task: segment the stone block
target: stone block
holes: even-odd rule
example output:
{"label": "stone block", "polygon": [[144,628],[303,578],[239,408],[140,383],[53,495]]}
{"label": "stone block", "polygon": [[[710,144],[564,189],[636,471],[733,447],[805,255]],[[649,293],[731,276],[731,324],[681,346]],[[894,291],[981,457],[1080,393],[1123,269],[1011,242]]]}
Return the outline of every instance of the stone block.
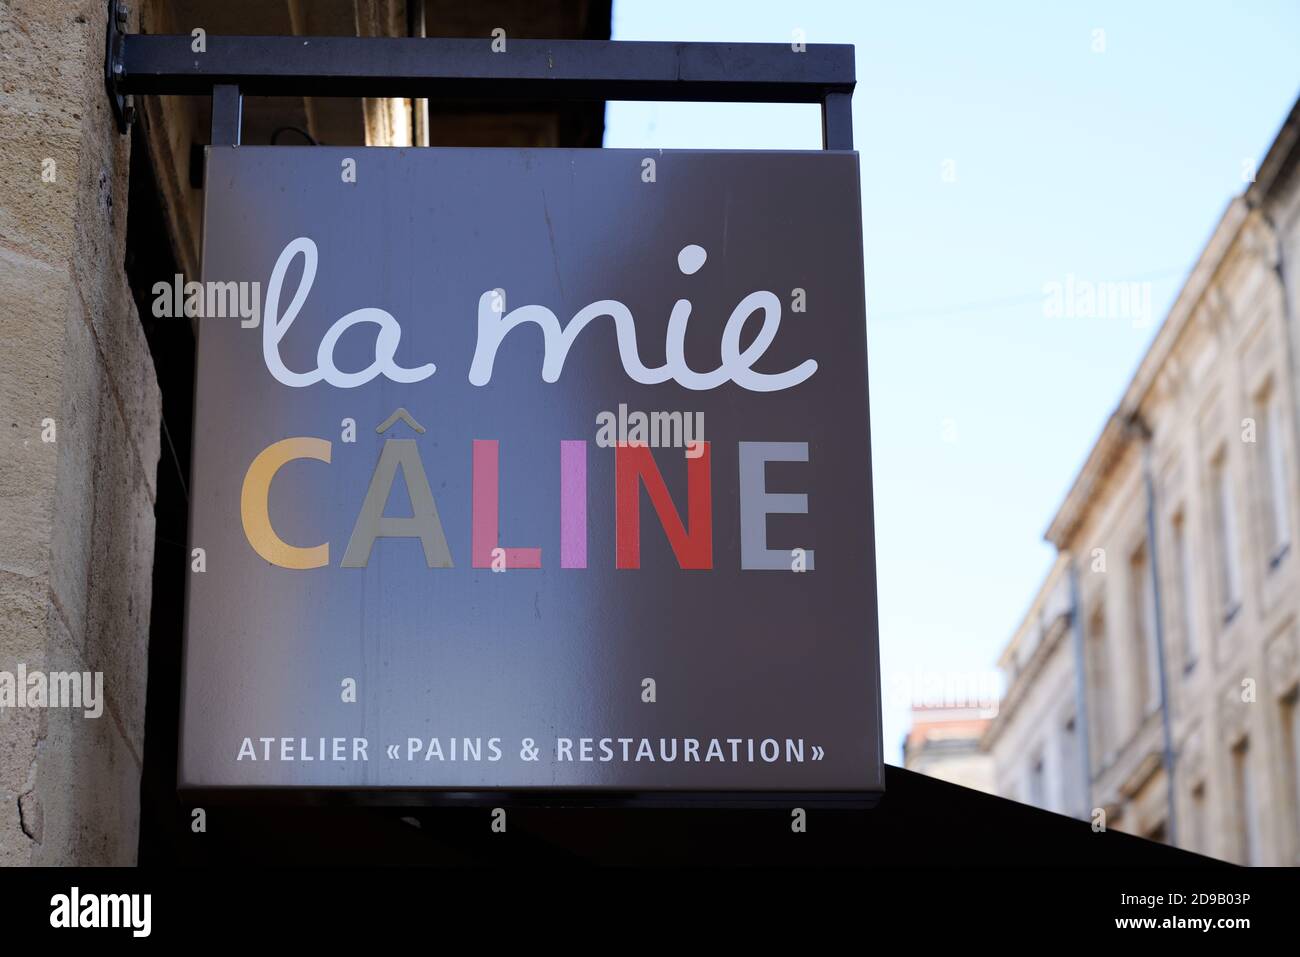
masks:
{"label": "stone block", "polygon": [[[120,732],[114,717],[117,703],[106,686],[107,707],[99,718],[86,718],[80,709],[49,709],[46,735],[40,746],[33,796],[26,801],[22,813],[34,823],[38,816],[44,840],[33,848],[32,863],[39,866],[133,866],[138,855],[140,764]],[[54,670],[93,670],[93,666],[77,654],[73,641],[61,622],[53,618],[49,669]]]}
{"label": "stone block", "polygon": [[59,415],[62,387],[63,324],[61,320],[70,287],[67,272],[0,246],[0,341],[6,345],[0,351],[0,568],[24,575],[43,575],[47,569],[58,444],[42,442],[42,421]]}
{"label": "stone block", "polygon": [[76,193],[80,176],[81,125],[63,126],[35,101],[19,97],[0,97],[0,130],[4,130],[4,149],[0,151],[0,244],[55,264],[66,263],[72,254],[74,236],[74,218],[78,202]]}
{"label": "stone block", "polygon": [[148,644],[152,590],[152,569],[155,522],[153,503],[144,477],[131,449],[126,422],[120,417],[106,386],[101,391],[101,423],[92,476],[95,498],[88,575],[87,610],[84,643],[78,643],[91,667],[105,671],[105,683],[128,740],[138,753],[142,753]]}
{"label": "stone block", "polygon": [[[42,581],[0,571],[0,670],[16,676],[20,663],[29,671],[44,670],[46,666],[48,623],[48,593]],[[38,741],[43,736],[45,712],[39,709],[0,708],[0,790],[21,793],[28,788]]]}
{"label": "stone block", "polygon": [[50,554],[50,582],[74,639],[84,639],[91,566],[92,522],[97,494],[93,482],[95,457],[100,441],[101,424],[106,416],[117,415],[112,405],[103,406],[104,372],[96,343],[76,296],[71,296],[65,314],[63,365],[65,369],[59,421],[59,445]]}
{"label": "stone block", "polygon": [[87,76],[101,75],[108,4],[88,0],[7,0],[0,8],[0,88],[3,96],[29,96],[59,111],[54,115],[67,124],[75,124],[80,118],[78,104],[86,101]]}

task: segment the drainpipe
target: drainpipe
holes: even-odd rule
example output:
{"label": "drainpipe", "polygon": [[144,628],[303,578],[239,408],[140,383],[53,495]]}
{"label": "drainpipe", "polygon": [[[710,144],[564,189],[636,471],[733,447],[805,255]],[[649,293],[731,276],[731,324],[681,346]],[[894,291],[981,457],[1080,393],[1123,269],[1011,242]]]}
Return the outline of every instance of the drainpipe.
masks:
{"label": "drainpipe", "polygon": [[1092,814],[1091,767],[1086,681],[1086,639],[1083,610],[1079,591],[1077,569],[1072,555],[1067,555],[1071,610],[1071,622],[1075,662],[1076,726],[1081,746],[1083,808],[1085,819]]}
{"label": "drainpipe", "polygon": [[1255,198],[1253,191],[1247,193],[1247,204],[1258,213],[1273,238],[1277,252],[1275,269],[1281,289],[1285,337],[1285,347],[1288,374],[1291,379],[1293,408],[1291,418],[1295,434],[1296,448],[1300,450],[1300,408],[1295,407],[1300,403],[1300,397],[1297,393],[1297,384],[1300,380],[1297,364],[1295,337],[1297,333],[1292,288],[1289,279],[1291,273],[1283,234],[1259,199]]}
{"label": "drainpipe", "polygon": [[1177,839],[1176,816],[1176,795],[1174,777],[1175,757],[1172,734],[1166,662],[1163,605],[1157,543],[1157,509],[1152,465],[1151,432],[1138,413],[1133,413],[1128,422],[1129,429],[1139,436],[1142,446],[1142,468],[1146,499],[1147,545],[1153,594],[1154,637],[1156,645],[1163,744],[1162,764],[1165,772],[1167,787],[1167,824],[1168,844],[1176,846]]}

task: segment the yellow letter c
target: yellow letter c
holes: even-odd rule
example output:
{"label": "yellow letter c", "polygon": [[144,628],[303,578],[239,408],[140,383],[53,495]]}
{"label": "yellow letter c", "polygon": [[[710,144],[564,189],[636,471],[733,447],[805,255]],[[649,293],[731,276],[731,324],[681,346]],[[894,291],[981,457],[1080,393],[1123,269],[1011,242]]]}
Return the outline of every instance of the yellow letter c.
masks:
{"label": "yellow letter c", "polygon": [[295,437],[282,440],[267,447],[253,460],[246,473],[241,492],[241,517],[247,540],[260,557],[277,566],[292,569],[311,569],[328,565],[329,543],[309,547],[293,546],[280,539],[272,527],[269,514],[269,490],[274,476],[283,465],[294,459],[309,458],[329,463],[331,459],[331,442],[313,437]]}

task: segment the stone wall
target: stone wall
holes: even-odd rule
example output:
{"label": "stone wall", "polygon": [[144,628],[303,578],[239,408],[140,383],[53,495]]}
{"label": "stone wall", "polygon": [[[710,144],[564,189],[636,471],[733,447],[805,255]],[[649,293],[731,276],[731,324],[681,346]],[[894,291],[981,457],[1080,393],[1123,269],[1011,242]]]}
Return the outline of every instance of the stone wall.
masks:
{"label": "stone wall", "polygon": [[103,671],[106,704],[101,718],[88,719],[78,710],[0,708],[0,864],[132,864],[136,858],[153,547],[155,479],[160,450],[160,398],[153,366],[123,269],[129,140],[117,133],[102,80],[107,4],[93,0],[0,0],[0,671]]}

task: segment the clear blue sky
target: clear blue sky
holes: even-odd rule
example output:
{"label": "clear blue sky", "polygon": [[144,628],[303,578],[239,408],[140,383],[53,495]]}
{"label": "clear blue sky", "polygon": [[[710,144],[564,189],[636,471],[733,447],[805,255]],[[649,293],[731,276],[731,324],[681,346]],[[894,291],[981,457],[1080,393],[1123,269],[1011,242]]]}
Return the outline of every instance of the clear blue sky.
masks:
{"label": "clear blue sky", "polygon": [[[855,140],[861,156],[887,761],[897,762],[909,719],[906,700],[897,693],[915,674],[988,671],[1018,623],[1053,558],[1043,532],[1226,204],[1243,186],[1243,164],[1260,160],[1300,90],[1300,2],[959,2],[931,3],[614,0],[615,39],[784,42],[800,27],[809,41],[856,44]],[[816,106],[610,103],[605,146],[683,148],[819,148],[821,130]],[[1045,318],[1042,289],[1069,274],[1090,281],[1151,280],[1153,323],[1144,329],[1125,319]],[[1105,53],[1092,52],[1095,29],[1105,30]],[[955,183],[942,177],[946,160],[954,160]]]}

